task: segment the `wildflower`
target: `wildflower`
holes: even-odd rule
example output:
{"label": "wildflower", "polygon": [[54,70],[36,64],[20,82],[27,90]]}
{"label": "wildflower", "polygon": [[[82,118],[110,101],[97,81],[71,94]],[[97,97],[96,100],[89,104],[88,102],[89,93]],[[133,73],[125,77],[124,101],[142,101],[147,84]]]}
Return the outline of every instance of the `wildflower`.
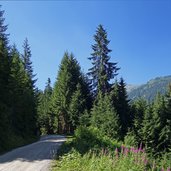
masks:
{"label": "wildflower", "polygon": [[147,165],[148,161],[147,159],[144,159],[144,165]]}
{"label": "wildflower", "polygon": [[116,148],[115,151],[116,158],[117,160],[119,156],[118,155],[118,148]]}
{"label": "wildflower", "polygon": [[145,155],[143,156],[142,157],[142,162],[145,164],[143,165],[147,165],[148,161],[146,157],[146,155]]}
{"label": "wildflower", "polygon": [[142,149],[142,143],[140,143],[140,146],[138,150],[141,151]]}
{"label": "wildflower", "polygon": [[128,152],[130,151],[128,150],[130,149],[126,148],[124,150],[124,155],[127,156]]}
{"label": "wildflower", "polygon": [[121,148],[121,152],[123,153],[125,147],[122,145]]}
{"label": "wildflower", "polygon": [[130,152],[134,152],[134,147],[131,147],[130,150]]}
{"label": "wildflower", "polygon": [[169,168],[167,168],[167,171],[171,171],[171,169]]}
{"label": "wildflower", "polygon": [[133,151],[134,153],[138,153],[139,152],[138,149],[134,149]]}

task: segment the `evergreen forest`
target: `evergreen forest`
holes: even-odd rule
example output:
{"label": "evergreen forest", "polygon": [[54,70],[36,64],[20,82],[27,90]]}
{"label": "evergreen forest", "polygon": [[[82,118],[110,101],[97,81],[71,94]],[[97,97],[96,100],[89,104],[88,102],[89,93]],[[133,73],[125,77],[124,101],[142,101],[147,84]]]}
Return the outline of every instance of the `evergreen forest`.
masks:
{"label": "evergreen forest", "polygon": [[16,147],[36,141],[41,135],[52,134],[58,134],[73,135],[75,132],[78,136],[82,130],[84,134],[92,132],[94,136],[93,131],[97,131],[109,138],[129,146],[139,147],[140,145],[146,150],[149,155],[156,156],[161,156],[164,154],[170,154],[171,150],[171,84],[164,95],[159,93],[156,96],[154,100],[149,102],[142,98],[132,101],[128,97],[126,89],[126,83],[123,77],[118,78],[118,74],[121,69],[119,66],[119,61],[112,61],[110,54],[112,50],[108,48],[110,43],[107,32],[103,25],[98,25],[93,36],[94,42],[92,46],[90,57],[86,59],[91,61],[91,66],[87,73],[83,73],[79,63],[73,53],[65,52],[60,64],[54,85],[51,84],[50,78],[47,78],[47,82],[44,90],[40,90],[36,85],[37,77],[33,69],[31,47],[27,38],[23,42],[23,51],[19,52],[16,45],[11,45],[9,41],[8,27],[5,23],[4,12],[1,7],[0,12],[0,154]]}

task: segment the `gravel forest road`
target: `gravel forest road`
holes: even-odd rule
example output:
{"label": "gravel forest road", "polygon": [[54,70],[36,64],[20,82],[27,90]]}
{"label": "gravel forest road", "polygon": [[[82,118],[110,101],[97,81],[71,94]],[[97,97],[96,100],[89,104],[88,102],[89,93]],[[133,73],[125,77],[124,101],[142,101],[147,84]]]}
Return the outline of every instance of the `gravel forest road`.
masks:
{"label": "gravel forest road", "polygon": [[49,135],[43,137],[37,142],[15,149],[5,154],[0,156],[0,171],[49,171],[50,165],[53,158],[60,146],[66,139],[64,136],[56,135]]}

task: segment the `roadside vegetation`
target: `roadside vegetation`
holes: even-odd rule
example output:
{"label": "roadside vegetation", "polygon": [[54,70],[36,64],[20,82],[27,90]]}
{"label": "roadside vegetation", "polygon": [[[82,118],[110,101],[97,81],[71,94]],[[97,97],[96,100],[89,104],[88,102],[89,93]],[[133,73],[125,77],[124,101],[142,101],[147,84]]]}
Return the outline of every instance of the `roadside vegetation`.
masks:
{"label": "roadside vegetation", "polygon": [[89,127],[90,128],[84,127],[79,127],[75,132],[73,138],[68,139],[68,141],[63,144],[57,156],[57,160],[53,164],[52,170],[55,171],[65,171],[63,170],[70,171],[74,170],[81,171],[92,171],[97,170],[97,171],[101,170],[108,171],[125,171],[129,170],[134,171],[170,171],[171,166],[169,153],[162,156],[159,158],[153,158],[147,153],[146,153],[145,149],[140,146],[138,147],[132,147],[121,142],[118,142],[108,137],[101,132],[97,128]]}

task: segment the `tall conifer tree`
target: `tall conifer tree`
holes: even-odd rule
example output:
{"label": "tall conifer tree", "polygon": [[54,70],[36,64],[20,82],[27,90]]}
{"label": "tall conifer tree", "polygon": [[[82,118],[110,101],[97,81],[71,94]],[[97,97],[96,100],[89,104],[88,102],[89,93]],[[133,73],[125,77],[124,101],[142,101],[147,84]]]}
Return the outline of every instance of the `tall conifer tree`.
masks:
{"label": "tall conifer tree", "polygon": [[39,91],[39,95],[38,97],[39,101],[38,105],[39,104],[37,109],[38,115],[38,122],[41,132],[41,134],[50,134],[54,133],[54,128],[53,130],[54,122],[54,117],[50,107],[51,107],[51,100],[52,92],[51,81],[49,77],[44,91],[44,92]]}
{"label": "tall conifer tree", "polygon": [[9,83],[10,63],[9,49],[8,40],[8,34],[6,33],[7,29],[7,25],[4,24],[5,18],[3,17],[4,11],[2,10],[0,5],[0,151],[5,150],[6,147],[7,149],[6,144],[11,140],[8,140],[9,133],[10,129],[10,125],[9,120],[10,122],[9,115],[9,89],[8,85]]}
{"label": "tall conifer tree", "polygon": [[[80,112],[84,111],[86,109],[90,109],[91,103],[91,99],[88,85],[86,81],[86,80],[81,72],[81,68],[80,68],[79,64],[72,54],[69,54],[66,52],[63,57],[55,84],[52,95],[52,112],[55,114],[57,122],[58,132],[61,133],[68,133],[73,132],[73,129],[75,129],[77,125],[79,120],[78,120],[81,114]],[[83,102],[77,102],[79,98]],[[80,111],[78,111],[77,107],[78,107]]]}
{"label": "tall conifer tree", "polygon": [[107,38],[107,33],[105,29],[104,29],[102,25],[99,25],[97,29],[96,33],[94,36],[95,43],[96,44],[92,45],[93,52],[89,58],[92,62],[93,67],[89,69],[88,75],[92,78],[90,80],[91,82],[92,90],[97,93],[99,91],[101,91],[103,93],[109,92],[110,88],[110,80],[114,78],[117,74],[117,71],[120,69],[116,66],[117,64],[118,63],[113,63],[109,61],[110,59],[109,53],[112,51],[108,48],[109,41],[110,42]]}
{"label": "tall conifer tree", "polygon": [[23,63],[24,63],[24,67],[29,77],[31,85],[30,84],[31,88],[35,88],[35,83],[37,80],[33,78],[36,76],[33,72],[33,68],[31,58],[31,52],[30,48],[27,37],[24,41],[23,46],[24,51],[22,55]]}
{"label": "tall conifer tree", "polygon": [[[36,107],[37,101],[35,91],[36,91],[35,84],[36,81],[38,81],[34,79],[35,75],[33,73],[33,68],[31,60],[31,53],[30,46],[29,46],[27,38],[26,38],[24,42],[23,47],[24,53],[23,51],[22,58],[24,67],[27,77],[27,81],[25,89],[25,97],[26,103],[25,103],[27,111],[26,113],[27,117],[26,117],[27,119],[26,124],[27,122],[27,127],[26,127],[28,134],[36,134],[37,127],[36,124],[37,120],[37,116],[36,111],[37,111]],[[33,124],[30,124],[31,123]]]}
{"label": "tall conifer tree", "polygon": [[53,91],[52,100],[52,109],[56,116],[58,124],[58,132],[61,133],[66,133],[70,132],[70,117],[68,112],[71,99],[73,94],[76,90],[76,86],[79,80],[80,74],[80,67],[78,64],[78,63],[71,53],[71,55],[66,52],[62,60],[58,74],[57,80]]}

